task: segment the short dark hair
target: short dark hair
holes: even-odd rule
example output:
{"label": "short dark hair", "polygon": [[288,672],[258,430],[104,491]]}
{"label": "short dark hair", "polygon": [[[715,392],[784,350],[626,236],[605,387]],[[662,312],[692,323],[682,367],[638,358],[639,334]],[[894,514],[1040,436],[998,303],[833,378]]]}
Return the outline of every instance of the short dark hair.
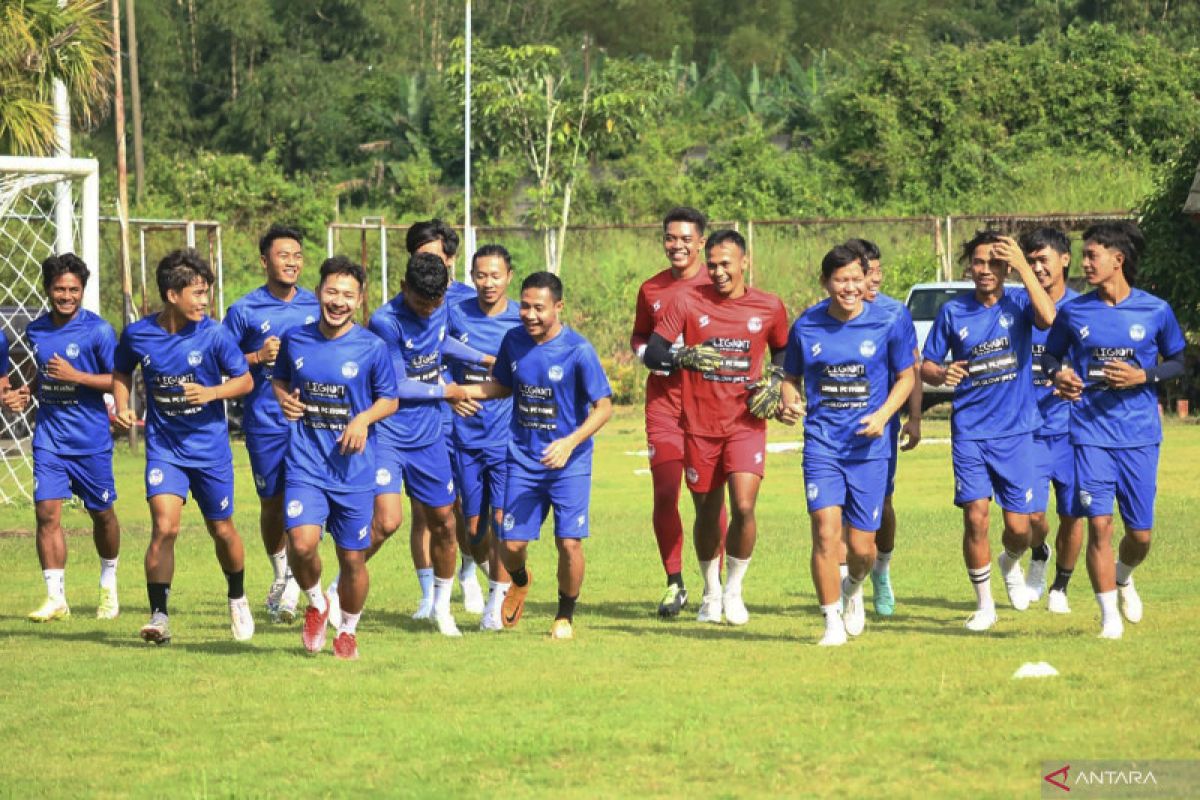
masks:
{"label": "short dark hair", "polygon": [[438,218],[425,221],[417,222],[410,226],[406,234],[406,249],[411,254],[415,254],[420,247],[437,240],[441,240],[444,252],[449,259],[457,254],[460,240],[453,228]]}
{"label": "short dark hair", "polygon": [[521,287],[522,292],[528,289],[549,289],[555,303],[563,300],[563,285],[559,277],[547,271],[539,271],[528,275],[523,281]]}
{"label": "short dark hair", "polygon": [[357,280],[361,288],[365,286],[366,278],[365,268],[343,255],[336,255],[325,260],[320,266],[319,273],[318,288],[322,285],[328,277],[336,275],[349,275]]}
{"label": "short dark hair", "polygon": [[1123,272],[1127,282],[1131,287],[1135,285],[1136,275],[1140,257],[1145,247],[1144,235],[1135,223],[1125,221],[1097,223],[1088,228],[1083,235],[1084,242],[1091,242],[1120,251],[1124,255]]}
{"label": "short dark hair", "polygon": [[261,256],[267,256],[274,241],[278,239],[291,239],[303,245],[303,235],[298,229],[277,224],[272,224],[265,234],[260,238],[258,247]]}
{"label": "short dark hair", "polygon": [[977,230],[973,237],[963,244],[960,259],[961,262],[969,264],[974,254],[974,252],[979,246],[986,245],[995,244],[1001,241],[1003,235],[1000,231],[992,229]]}
{"label": "short dark hair", "polygon": [[185,248],[172,251],[162,258],[156,267],[156,281],[162,301],[167,301],[167,293],[171,289],[177,293],[201,280],[211,287],[215,281],[215,277],[209,265],[194,248]]}
{"label": "short dark hair", "polygon": [[435,299],[444,296],[448,286],[449,274],[443,261],[435,254],[424,252],[418,252],[410,255],[404,278],[405,291],[412,292],[429,299]]}
{"label": "short dark hair", "polygon": [[720,229],[713,232],[706,240],[705,249],[706,255],[710,254],[713,249],[719,245],[731,243],[736,245],[744,255],[747,251],[746,241],[738,231],[731,229]]}
{"label": "short dark hair", "polygon": [[868,260],[881,260],[881,252],[877,245],[870,240],[862,238],[852,238],[844,242],[842,246],[853,250],[859,253]]}
{"label": "short dark hair", "polygon": [[86,287],[90,272],[85,262],[73,252],[69,252],[51,256],[43,261],[41,265],[43,287],[48,295],[52,283],[60,276],[68,273],[75,274],[79,279],[82,286]]}
{"label": "short dark hair", "polygon": [[485,244],[478,248],[472,257],[471,264],[472,271],[478,259],[488,257],[501,257],[510,273],[512,270],[511,255],[503,245],[494,244]]}
{"label": "short dark hair", "polygon": [[823,258],[821,264],[821,271],[822,279],[827,281],[832,277],[833,273],[842,267],[852,264],[858,264],[865,273],[868,268],[868,258],[858,249],[844,244],[833,247]]}
{"label": "short dark hair", "polygon": [[685,222],[693,224],[696,227],[699,234],[703,236],[707,223],[707,219],[703,213],[691,207],[681,206],[673,209],[667,213],[663,219],[663,230],[666,231],[670,223],[675,222]]}
{"label": "short dark hair", "polygon": [[1069,237],[1059,229],[1051,227],[1039,227],[1024,234],[1020,237],[1019,244],[1024,254],[1028,255],[1041,249],[1048,248],[1053,250],[1061,255],[1071,253],[1071,243]]}

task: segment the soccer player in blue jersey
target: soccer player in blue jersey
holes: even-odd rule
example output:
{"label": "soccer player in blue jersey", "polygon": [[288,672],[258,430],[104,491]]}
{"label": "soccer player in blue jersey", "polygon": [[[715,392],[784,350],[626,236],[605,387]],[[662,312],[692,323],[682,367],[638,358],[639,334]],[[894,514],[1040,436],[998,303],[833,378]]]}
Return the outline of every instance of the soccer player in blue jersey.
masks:
{"label": "soccer player in blue jersey", "polygon": [[290,622],[294,619],[300,590],[288,570],[283,498],[284,476],[282,468],[289,427],[273,394],[271,375],[283,334],[293,327],[315,322],[320,313],[318,301],[312,292],[298,285],[303,265],[302,233],[292,228],[273,224],[259,241],[260,262],[267,282],[230,306],[223,322],[245,356],[254,379],[254,389],[244,400],[243,430],[260,505],[260,529],[263,543],[271,562],[274,576],[266,598],[266,608],[272,620]]}
{"label": "soccer player in blue jersey", "polygon": [[[890,444],[886,493],[879,529],[875,538],[877,556],[870,572],[873,590],[873,603],[876,613],[881,616],[890,616],[894,613],[895,599],[890,577],[890,563],[894,551],[897,523],[893,500],[899,452],[912,450],[919,444],[921,433],[923,388],[919,373],[920,355],[917,345],[915,327],[910,313],[904,303],[880,291],[883,279],[882,256],[878,246],[870,240],[857,238],[849,240],[844,244],[867,258],[868,266],[865,277],[863,299],[889,312],[910,342],[914,357],[913,367],[914,383],[906,403],[907,417],[902,423],[899,413],[891,419],[886,437]],[[843,579],[848,571],[843,559]]]}
{"label": "soccer player in blue jersey", "polygon": [[246,360],[227,331],[207,315],[214,276],[210,266],[191,248],[169,252],[157,265],[156,279],[164,309],[129,325],[123,330],[114,356],[113,391],[117,427],[128,431],[136,422],[129,404],[134,369],[140,366],[147,392],[145,486],[152,519],[151,537],[144,561],[151,615],[140,634],[144,640],[163,645],[170,641],[168,598],[174,571],[174,545],[180,531],[181,512],[189,492],[193,494],[215,546],[217,558],[226,577],[232,635],[239,641],[253,637],[254,621],[244,590],[244,548],[232,520],[234,508],[233,464],[223,400],[244,396],[254,388]]}
{"label": "soccer player in blue jersey", "polygon": [[333,651],[339,659],[358,659],[356,632],[369,587],[365,555],[371,543],[370,532],[375,483],[375,424],[397,409],[395,372],[384,342],[352,321],[362,300],[365,271],[342,255],[324,261],[317,290],[321,305],[319,322],[292,328],[284,334],[273,371],[273,392],[290,424],[285,458],[285,500],[291,568],[310,601],[301,638],[307,651],[317,653],[323,648],[330,603],[321,588],[320,538],[327,528],[335,543],[340,572],[338,584],[340,615]]}
{"label": "soccer player in blue jersey", "polygon": [[448,274],[442,260],[431,253],[417,253],[409,258],[401,293],[373,313],[368,328],[387,343],[399,383],[400,410],[379,424],[373,542],[369,559],[401,523],[401,483],[424,516],[430,530],[429,562],[417,563],[419,579],[432,583],[432,608],[420,607],[414,618],[433,617],[440,631],[448,636],[461,635],[448,606],[458,557],[453,508],[456,494],[452,468],[442,426],[442,405],[447,401],[461,401],[461,387],[440,382],[443,356],[457,358],[468,364],[488,366],[495,360],[447,335],[447,311],[444,303]]}
{"label": "soccer player in blue jersey", "polygon": [[[478,404],[466,400],[466,408],[475,412],[469,416],[455,416],[452,454],[465,520],[465,537],[459,541],[464,559],[472,555],[477,563],[489,565],[489,594],[480,622],[481,630],[501,630],[500,606],[503,598],[500,587],[511,582],[498,553],[498,540],[493,534],[493,524],[498,527],[502,520],[507,474],[507,443],[510,436],[511,397]],[[510,253],[500,244],[487,244],[478,249],[472,259],[471,273],[477,296],[452,304],[449,309],[449,336],[489,354],[497,354],[505,334],[522,323],[517,303],[509,301],[506,292],[513,275]],[[463,386],[486,381],[490,375],[486,368],[469,366],[453,361],[452,374],[455,383]]]}
{"label": "soccer player in blue jersey", "polygon": [[[836,646],[861,633],[866,622],[861,589],[876,561],[876,535],[881,523],[888,482],[889,463],[895,444],[887,439],[895,415],[909,397],[914,381],[914,346],[905,327],[897,324],[894,312],[878,303],[865,303],[868,260],[858,250],[842,244],[826,254],[821,264],[822,283],[830,298],[808,309],[792,326],[785,355],[784,421],[793,422],[799,419],[801,380],[806,397],[804,462],[805,488],[813,536],[812,573],[826,626],[820,645]],[[839,582],[838,558],[845,524],[847,528],[848,575]]]}
{"label": "soccer player in blue jersey", "polygon": [[535,272],[524,279],[521,287],[520,314],[522,326],[509,331],[504,337],[493,370],[493,380],[463,387],[470,399],[489,400],[512,396],[514,400],[508,449],[508,469],[500,553],[511,578],[511,587],[503,587],[502,623],[505,628],[516,627],[521,617],[532,580],[525,561],[529,542],[539,539],[542,523],[553,507],[558,558],[558,609],[549,635],[555,639],[573,639],[573,618],[585,571],[582,541],[590,533],[590,494],[593,436],[612,416],[611,389],[595,350],[585,338],[562,323],[563,296],[561,279],[548,272]]}
{"label": "soccer player in blue jersey", "polygon": [[[73,252],[47,258],[41,265],[43,284],[51,309],[27,325],[25,336],[37,365],[37,410],[32,447],[37,550],[47,588],[47,599],[27,617],[34,622],[46,622],[70,616],[65,590],[67,543],[61,525],[62,503],[73,495],[79,496],[92,519],[94,544],[101,561],[100,592],[96,618],[111,619],[118,616],[117,568],[121,531],[113,506],[117,496],[112,467],[112,442],[104,393],[111,391],[115,332],[104,319],[82,307],[82,296],[91,271]],[[30,386],[5,393],[5,405],[14,412],[23,412],[31,400]]]}
{"label": "soccer player in blue jersey", "polygon": [[[1029,515],[1033,509],[1034,433],[1043,423],[1033,396],[1032,355],[1032,329],[1049,327],[1055,316],[1055,307],[1013,239],[985,229],[964,244],[962,259],[968,262],[975,292],[944,303],[924,344],[921,376],[927,384],[954,386],[951,427],[956,506],[962,507],[964,524],[963,554],[978,606],[965,625],[971,631],[989,630],[997,620],[990,587],[989,505],[994,494],[1004,516],[1003,549],[998,561],[1010,602],[1017,611],[1028,608],[1030,600],[1019,560],[1031,541]],[[1005,279],[1015,268],[1026,292],[1006,291]],[[949,367],[942,363],[948,352],[953,360]]]}
{"label": "soccer player in blue jersey", "polygon": [[[1150,550],[1159,450],[1163,432],[1157,406],[1157,384],[1183,375],[1185,340],[1172,309],[1165,301],[1135,287],[1137,265],[1145,242],[1139,229],[1130,223],[1105,223],[1092,226],[1084,234],[1083,270],[1087,283],[1096,289],[1063,305],[1046,342],[1045,362],[1061,394],[1077,403],[1070,418],[1070,437],[1074,446],[1078,509],[1088,519],[1087,568],[1101,612],[1101,638],[1121,638],[1124,627],[1117,609],[1119,596],[1125,619],[1136,624],[1143,617],[1143,604],[1134,586],[1132,572],[1145,558]],[[1126,526],[1115,564],[1112,548],[1114,499]],[[1058,361],[1066,356],[1074,369],[1059,368]]]}
{"label": "soccer player in blue jersey", "polygon": [[[1044,374],[1041,362],[1048,331],[1033,330],[1033,372],[1035,397],[1044,422],[1034,436],[1036,478],[1031,523],[1031,560],[1025,576],[1031,602],[1038,602],[1045,591],[1046,575],[1051,549],[1047,543],[1049,528],[1047,513],[1050,489],[1054,489],[1059,523],[1056,536],[1057,562],[1056,575],[1048,597],[1047,607],[1053,613],[1070,613],[1066,591],[1082,542],[1082,521],[1075,512],[1074,450],[1068,434],[1070,405],[1054,388],[1050,379]],[[1066,234],[1055,228],[1038,228],[1023,235],[1020,240],[1021,249],[1057,310],[1079,294],[1066,285],[1071,255],[1071,243]]]}

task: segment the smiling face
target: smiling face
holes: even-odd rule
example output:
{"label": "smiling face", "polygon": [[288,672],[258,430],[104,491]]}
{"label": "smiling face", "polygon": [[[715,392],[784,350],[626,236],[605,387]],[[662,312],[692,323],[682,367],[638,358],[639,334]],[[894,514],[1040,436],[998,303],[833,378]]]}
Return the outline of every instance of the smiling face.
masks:
{"label": "smiling face", "polygon": [[664,252],[672,268],[681,272],[688,272],[696,268],[700,261],[704,246],[705,239],[695,224],[687,221],[672,221],[666,226],[663,236]]}
{"label": "smiling face", "polygon": [[1085,243],[1083,251],[1083,273],[1089,285],[1097,286],[1110,280],[1123,271],[1125,256],[1120,250],[1108,247],[1095,241],[1090,240]]}
{"label": "smiling face", "polygon": [[318,298],[321,305],[321,317],[323,325],[331,332],[338,332],[352,324],[354,315],[361,302],[362,296],[362,287],[354,276],[344,273],[334,273],[326,277],[319,286]]}
{"label": "smiling face", "polygon": [[883,279],[883,272],[880,259],[870,259],[868,262],[868,268],[865,274],[864,287],[864,299],[873,302],[877,298]]}
{"label": "smiling face", "polygon": [[488,307],[495,306],[505,295],[513,276],[512,270],[508,263],[500,255],[489,255],[476,258],[471,274],[480,303]]}
{"label": "smiling face", "polygon": [[299,278],[303,265],[303,256],[301,243],[293,239],[285,238],[278,238],[272,241],[266,256],[260,256],[260,260],[265,272],[268,283],[276,285],[286,289],[290,289],[295,286]]}
{"label": "smiling face", "polygon": [[980,244],[973,252],[969,268],[969,275],[975,285],[977,295],[989,295],[996,294],[1002,290],[1004,281],[1008,274],[1009,266],[1007,262],[997,258],[993,258],[993,244]]}
{"label": "smiling face", "polygon": [[525,330],[535,342],[542,342],[556,334],[560,326],[560,316],[563,306],[562,300],[555,301],[552,290],[544,288],[527,288],[522,291],[520,302],[520,317]]}
{"label": "smiling face", "polygon": [[1070,261],[1070,253],[1060,253],[1052,247],[1043,247],[1025,254],[1026,259],[1033,270],[1042,288],[1050,291],[1065,285],[1065,273]]}
{"label": "smiling face", "polygon": [[867,278],[859,262],[855,261],[836,268],[827,279],[823,279],[822,283],[828,294],[832,304],[847,317],[854,316],[859,310],[867,292]]}
{"label": "smiling face", "polygon": [[49,286],[48,291],[49,300],[54,313],[60,318],[69,319],[73,317],[80,308],[84,286],[77,274],[69,272],[64,272],[53,279]]}
{"label": "smiling face", "polygon": [[745,285],[744,281],[748,260],[747,256],[735,242],[723,242],[711,248],[707,257],[707,268],[710,279],[717,290],[723,297],[739,297],[744,293]]}
{"label": "smiling face", "polygon": [[175,312],[178,316],[190,322],[198,322],[203,318],[207,311],[210,302],[209,293],[210,286],[204,278],[197,277],[192,283],[179,291],[172,289],[167,289],[167,303]]}

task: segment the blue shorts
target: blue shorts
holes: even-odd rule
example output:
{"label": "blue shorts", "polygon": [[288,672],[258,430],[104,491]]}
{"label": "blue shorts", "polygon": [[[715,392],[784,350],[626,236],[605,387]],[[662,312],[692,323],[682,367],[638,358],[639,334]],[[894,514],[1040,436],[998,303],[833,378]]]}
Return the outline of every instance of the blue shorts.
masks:
{"label": "blue shorts", "polygon": [[60,455],[36,447],[33,452],[33,485],[35,502],[58,499],[69,499],[73,494],[79,496],[88,511],[104,511],[111,507],[117,498],[113,472],[111,451],[82,455]]}
{"label": "blue shorts", "polygon": [[447,447],[443,440],[439,439],[427,445],[412,448],[378,447],[376,455],[376,480],[375,495],[400,494],[402,482],[408,496],[434,508],[453,504],[456,498],[456,488]]}
{"label": "blue shorts", "polygon": [[1114,498],[1127,527],[1136,530],[1148,530],[1153,527],[1154,505],[1156,494],[1159,444],[1133,448],[1108,448],[1079,444],[1075,448],[1075,464],[1080,516],[1094,517],[1113,515]]}
{"label": "blue shorts", "polygon": [[337,547],[346,550],[357,551],[367,549],[371,543],[371,528],[374,499],[374,491],[341,492],[305,485],[287,484],[284,489],[284,504],[287,528],[291,529],[307,525],[314,525],[330,533]]}
{"label": "blue shorts", "polygon": [[1080,516],[1076,502],[1077,498],[1075,479],[1074,448],[1070,442],[1069,434],[1064,433],[1047,436],[1034,435],[1033,439],[1035,466],[1035,481],[1031,512],[1044,514],[1048,508],[1050,486],[1054,487],[1057,512],[1059,516]]}
{"label": "blue shorts", "polygon": [[828,507],[841,506],[844,522],[857,529],[865,531],[877,531],[880,526],[885,495],[888,459],[846,461],[835,456],[811,454],[807,450],[802,461],[809,514]]}
{"label": "blue shorts", "polygon": [[180,497],[186,502],[190,488],[203,517],[210,521],[220,521],[230,518],[234,511],[234,478],[232,461],[220,465],[200,467],[182,467],[164,460],[147,460],[145,471],[145,481],[147,498],[163,494],[172,494]]}
{"label": "blue shorts", "polygon": [[288,434],[246,435],[246,447],[252,469],[256,492],[260,498],[278,497],[284,490],[284,456],[287,450]]}
{"label": "blue shorts", "polygon": [[496,511],[503,508],[508,471],[507,448],[503,443],[494,447],[482,449],[460,448],[454,452],[454,463],[459,492],[462,500],[463,514],[468,518],[480,515],[487,506]]}
{"label": "blue shorts", "polygon": [[589,537],[589,511],[591,474],[564,475],[549,471],[531,472],[510,460],[505,493],[504,514],[499,537],[503,541],[532,541],[540,539],[540,529],[552,505],[554,510],[555,536],[559,538],[580,539]]}
{"label": "blue shorts", "polygon": [[1032,432],[983,440],[952,440],[952,461],[956,487],[954,502],[960,506],[975,500],[995,498],[1002,509],[1016,513],[1030,513],[1032,509],[1035,464]]}

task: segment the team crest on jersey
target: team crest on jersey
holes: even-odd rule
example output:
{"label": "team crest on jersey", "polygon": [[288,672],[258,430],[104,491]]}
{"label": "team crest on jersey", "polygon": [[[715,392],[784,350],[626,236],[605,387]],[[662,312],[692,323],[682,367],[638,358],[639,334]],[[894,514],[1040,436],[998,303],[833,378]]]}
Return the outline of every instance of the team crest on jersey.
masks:
{"label": "team crest on jersey", "polygon": [[820,343],[815,343],[811,346],[810,351],[812,356],[818,356],[822,351]]}
{"label": "team crest on jersey", "polygon": [[288,503],[286,511],[288,517],[293,519],[301,515],[304,509],[302,502],[294,499]]}
{"label": "team crest on jersey", "polygon": [[66,346],[65,352],[68,358],[77,358],[81,352],[78,344],[73,341]]}
{"label": "team crest on jersey", "polygon": [[1088,492],[1084,490],[1079,490],[1079,500],[1082,506],[1089,509],[1093,500],[1092,495]]}
{"label": "team crest on jersey", "polygon": [[203,360],[203,356],[201,352],[197,350],[191,350],[187,356],[187,361],[190,366],[195,367],[199,366]]}
{"label": "team crest on jersey", "polygon": [[342,376],[348,379],[355,378],[359,372],[359,365],[353,361],[346,361],[341,368],[341,372]]}
{"label": "team crest on jersey", "polygon": [[260,331],[265,333],[271,330],[271,325],[270,320],[264,320],[260,326]]}
{"label": "team crest on jersey", "polygon": [[1141,341],[1145,338],[1146,330],[1144,326],[1140,324],[1132,324],[1129,329],[1129,335],[1132,340],[1136,342]]}
{"label": "team crest on jersey", "polygon": [[652,309],[656,312],[661,309],[661,301],[656,300],[652,305]]}
{"label": "team crest on jersey", "polygon": [[296,370],[300,370],[304,364],[304,359],[302,355],[294,360],[294,366]]}
{"label": "team crest on jersey", "polygon": [[1011,314],[1006,313],[1002,313],[999,318],[999,323],[1001,327],[1006,329],[1010,328],[1014,321],[1014,319]]}
{"label": "team crest on jersey", "polygon": [[688,467],[685,471],[685,476],[688,483],[694,483],[698,482],[699,477],[698,473],[694,468]]}
{"label": "team crest on jersey", "polygon": [[819,487],[814,483],[808,483],[806,487],[806,495],[809,501],[815,501],[819,495]]}
{"label": "team crest on jersey", "polygon": [[155,468],[150,470],[147,477],[148,485],[155,486],[161,485],[164,479],[164,475],[161,469]]}
{"label": "team crest on jersey", "polygon": [[877,348],[875,344],[872,340],[865,340],[860,344],[859,351],[863,357],[871,357],[877,352]]}
{"label": "team crest on jersey", "polygon": [[556,382],[562,380],[564,372],[561,366],[557,365],[554,365],[549,368],[548,373],[549,379]]}
{"label": "team crest on jersey", "polygon": [[701,315],[699,318],[698,323],[700,327],[705,327],[710,323],[710,319],[708,315]]}
{"label": "team crest on jersey", "polygon": [[747,329],[752,333],[756,333],[762,330],[763,324],[762,319],[756,316],[750,318],[747,323]]}
{"label": "team crest on jersey", "polygon": [[389,469],[383,468],[379,468],[376,472],[375,480],[377,485],[382,486],[388,485],[392,479],[392,475]]}
{"label": "team crest on jersey", "polygon": [[1087,339],[1090,334],[1089,326],[1084,325],[1079,330],[1079,335],[1081,340]]}
{"label": "team crest on jersey", "polygon": [[316,321],[316,317],[310,314],[306,316],[305,321],[305,325],[310,324]]}
{"label": "team crest on jersey", "polygon": [[506,513],[503,519],[503,529],[506,531],[512,531],[515,526],[515,519],[511,513]]}

